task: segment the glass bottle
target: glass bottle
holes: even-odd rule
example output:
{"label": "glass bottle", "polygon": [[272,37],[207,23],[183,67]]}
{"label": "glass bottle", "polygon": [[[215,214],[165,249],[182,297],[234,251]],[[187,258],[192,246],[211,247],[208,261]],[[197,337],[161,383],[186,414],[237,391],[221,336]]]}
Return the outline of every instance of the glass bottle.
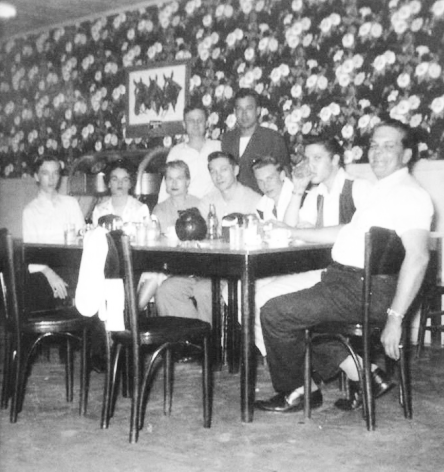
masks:
{"label": "glass bottle", "polygon": [[217,239],[218,235],[218,219],[215,208],[214,204],[210,204],[209,208],[209,212],[207,218],[207,235],[208,239]]}
{"label": "glass bottle", "polygon": [[155,216],[151,216],[147,222],[146,231],[146,237],[147,241],[155,241],[159,239],[160,237],[160,226],[159,222]]}
{"label": "glass bottle", "polygon": [[259,226],[259,220],[255,214],[246,214],[244,220],[244,243],[249,246],[252,246],[258,244]]}

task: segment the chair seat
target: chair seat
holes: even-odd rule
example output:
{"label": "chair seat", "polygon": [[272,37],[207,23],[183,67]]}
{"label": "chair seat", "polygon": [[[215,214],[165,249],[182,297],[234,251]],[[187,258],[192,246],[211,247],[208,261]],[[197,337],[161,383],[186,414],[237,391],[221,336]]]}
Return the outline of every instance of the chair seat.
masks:
{"label": "chair seat", "polygon": [[[316,326],[310,329],[313,334],[327,334],[335,335],[340,334],[346,336],[363,336],[363,328],[362,324],[358,323],[336,322],[326,322]],[[383,324],[371,323],[370,322],[369,327],[370,332],[373,332],[382,328],[383,328]]]}
{"label": "chair seat", "polygon": [[83,316],[79,313],[75,307],[63,307],[52,310],[36,312],[32,312],[26,322],[22,326],[22,332],[30,334],[43,334],[48,332],[55,333],[64,333],[74,331],[78,331],[84,328],[86,324],[90,322],[90,319]]}
{"label": "chair seat", "polygon": [[[140,335],[140,342],[145,345],[158,344],[162,344],[168,342],[174,343],[183,340],[187,340],[211,333],[211,324],[197,319],[193,319],[178,317],[155,317],[142,320],[139,325]],[[130,330],[113,333],[115,337],[123,342],[131,342],[131,334]]]}

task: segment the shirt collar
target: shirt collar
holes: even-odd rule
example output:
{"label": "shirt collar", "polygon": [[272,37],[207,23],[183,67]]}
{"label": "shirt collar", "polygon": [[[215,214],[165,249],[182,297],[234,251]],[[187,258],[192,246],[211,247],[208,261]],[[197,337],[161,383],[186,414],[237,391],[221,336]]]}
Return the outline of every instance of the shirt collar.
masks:
{"label": "shirt collar", "polygon": [[293,191],[294,187],[293,182],[287,177],[285,177],[279,198],[278,205],[279,206],[283,200],[285,202],[288,201],[289,194]]}
{"label": "shirt collar", "polygon": [[333,185],[331,191],[328,190],[328,189],[324,183],[320,183],[318,187],[318,193],[321,195],[326,196],[330,194],[335,195],[341,192],[346,178],[346,174],[345,170],[341,167],[342,168],[339,168],[334,180]]}
{"label": "shirt collar", "polygon": [[405,177],[409,175],[409,172],[407,167],[403,167],[384,178],[379,180],[377,180],[375,187],[376,188],[385,188],[389,187],[391,188],[392,186],[397,184],[402,181]]}
{"label": "shirt collar", "polygon": [[[285,177],[281,191],[279,197],[278,203],[275,208],[279,208],[282,202],[288,202],[290,193],[293,191],[293,184],[291,180],[287,177]],[[257,206],[258,210],[265,211],[267,210],[272,211],[275,206],[274,200],[266,195],[263,195]]]}
{"label": "shirt collar", "polygon": [[40,204],[47,205],[51,205],[55,206],[59,203],[61,199],[59,193],[57,192],[53,198],[49,198],[42,192],[38,192],[37,197],[37,198],[40,203]]}

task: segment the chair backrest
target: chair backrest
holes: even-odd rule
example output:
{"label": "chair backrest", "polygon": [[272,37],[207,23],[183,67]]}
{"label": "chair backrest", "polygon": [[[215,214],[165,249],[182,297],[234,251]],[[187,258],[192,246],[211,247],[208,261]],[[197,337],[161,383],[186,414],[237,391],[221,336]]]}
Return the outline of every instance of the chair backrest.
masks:
{"label": "chair backrest", "polygon": [[375,276],[393,277],[396,278],[399,272],[405,256],[405,250],[400,237],[396,233],[395,231],[379,227],[371,227],[365,236],[365,258],[364,273],[363,296],[363,316],[364,331],[368,333],[368,327],[370,312],[371,301],[372,281]]}
{"label": "chair backrest", "polygon": [[17,328],[19,321],[19,300],[17,294],[17,274],[15,260],[19,253],[18,249],[15,246],[11,235],[7,229],[3,228],[0,231],[0,278],[3,303],[3,307],[6,323],[6,329],[14,327]]}
{"label": "chair backrest", "polygon": [[371,227],[365,238],[365,268],[366,276],[385,275],[398,275],[405,256],[405,250],[400,237],[396,233],[395,231],[379,227]]}
{"label": "chair backrest", "polygon": [[133,339],[137,347],[139,344],[139,333],[137,301],[136,286],[134,278],[134,273],[132,257],[132,250],[129,236],[122,231],[121,230],[108,232],[108,243],[113,242],[118,255],[120,270],[120,275],[123,279],[124,283],[125,299],[125,313],[124,317],[125,323],[125,327],[131,331]]}

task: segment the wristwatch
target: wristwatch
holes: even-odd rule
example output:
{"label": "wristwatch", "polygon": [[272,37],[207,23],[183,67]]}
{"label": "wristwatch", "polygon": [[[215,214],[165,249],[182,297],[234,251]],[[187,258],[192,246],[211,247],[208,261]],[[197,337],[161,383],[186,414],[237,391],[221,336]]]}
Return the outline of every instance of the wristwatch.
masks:
{"label": "wristwatch", "polygon": [[393,316],[397,318],[403,319],[404,317],[404,315],[402,315],[396,311],[391,308],[388,308],[387,313],[388,316]]}

